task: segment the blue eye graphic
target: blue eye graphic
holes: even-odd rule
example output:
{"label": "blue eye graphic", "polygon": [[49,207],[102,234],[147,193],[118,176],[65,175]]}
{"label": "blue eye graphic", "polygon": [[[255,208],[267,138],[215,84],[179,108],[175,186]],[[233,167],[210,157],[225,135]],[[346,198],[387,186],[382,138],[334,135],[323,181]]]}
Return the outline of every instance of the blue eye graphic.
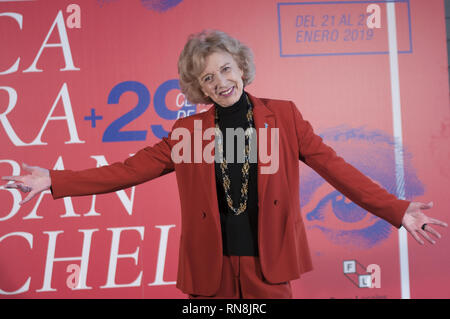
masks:
{"label": "blue eye graphic", "polygon": [[[367,249],[380,244],[389,237],[394,229],[389,223],[373,215],[351,201],[329,184],[320,176],[309,167],[303,165],[301,174],[300,199],[306,227],[311,231],[320,231],[328,241],[341,246],[354,249]],[[383,187],[389,192],[395,195],[395,174],[394,143],[392,138],[382,131],[367,131],[363,128],[349,128],[345,126],[339,126],[325,131],[320,135],[326,144],[333,148],[338,154],[364,174]],[[422,183],[418,180],[411,163],[411,155],[404,151],[405,189],[406,198],[410,199],[424,193]]]}

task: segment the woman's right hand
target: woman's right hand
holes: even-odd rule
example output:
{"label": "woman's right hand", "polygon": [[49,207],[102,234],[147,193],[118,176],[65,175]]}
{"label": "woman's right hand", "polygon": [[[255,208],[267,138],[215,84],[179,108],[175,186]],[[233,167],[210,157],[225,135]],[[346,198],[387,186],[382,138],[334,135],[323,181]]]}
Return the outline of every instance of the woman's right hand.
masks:
{"label": "woman's right hand", "polygon": [[24,170],[30,172],[31,174],[19,176],[3,176],[2,179],[11,181],[15,182],[4,185],[5,188],[15,188],[20,190],[23,192],[29,194],[19,204],[21,205],[29,201],[38,194],[50,188],[51,182],[50,173],[48,169],[43,168],[36,166],[30,166],[24,163],[23,162],[22,166]]}

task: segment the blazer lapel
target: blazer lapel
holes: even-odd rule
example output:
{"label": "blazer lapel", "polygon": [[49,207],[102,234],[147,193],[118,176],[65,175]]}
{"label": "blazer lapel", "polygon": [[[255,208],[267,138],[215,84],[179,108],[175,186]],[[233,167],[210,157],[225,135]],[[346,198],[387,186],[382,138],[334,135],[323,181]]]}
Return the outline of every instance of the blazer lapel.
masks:
{"label": "blazer lapel", "polygon": [[[247,93],[253,106],[253,113],[255,126],[257,134],[258,150],[258,176],[257,180],[258,194],[258,202],[262,204],[264,196],[269,176],[269,174],[261,174],[261,169],[264,164],[264,166],[268,165],[261,162],[260,149],[261,142],[260,138],[260,134],[263,129],[267,130],[267,143],[265,140],[264,143],[270,144],[271,138],[271,129],[276,127],[276,120],[274,115],[264,104],[260,99],[253,96]],[[269,145],[267,145],[265,150],[267,150]]]}

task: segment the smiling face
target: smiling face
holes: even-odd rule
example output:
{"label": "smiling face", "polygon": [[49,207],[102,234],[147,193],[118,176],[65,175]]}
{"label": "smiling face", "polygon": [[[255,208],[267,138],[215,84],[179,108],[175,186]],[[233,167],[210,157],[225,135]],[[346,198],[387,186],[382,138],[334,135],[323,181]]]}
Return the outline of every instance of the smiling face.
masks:
{"label": "smiling face", "polygon": [[221,106],[226,107],[231,106],[239,100],[243,91],[243,72],[239,67],[233,57],[229,53],[222,51],[211,53],[206,59],[206,66],[204,70],[200,75],[198,79],[203,93]]}

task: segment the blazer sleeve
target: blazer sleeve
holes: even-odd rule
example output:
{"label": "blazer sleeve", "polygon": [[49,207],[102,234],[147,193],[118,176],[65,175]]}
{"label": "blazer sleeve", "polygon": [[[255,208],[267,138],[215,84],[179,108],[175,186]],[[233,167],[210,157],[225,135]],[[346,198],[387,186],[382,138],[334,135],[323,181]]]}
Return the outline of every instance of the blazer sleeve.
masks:
{"label": "blazer sleeve", "polygon": [[134,186],[174,171],[174,164],[171,158],[171,153],[170,134],[168,138],[164,138],[159,142],[153,146],[144,148],[131,157],[122,162],[118,162],[105,166],[78,171],[66,170],[50,170],[51,184],[51,192],[54,199],[70,196],[79,196],[108,193]]}
{"label": "blazer sleeve", "polygon": [[303,119],[302,115],[293,102],[291,102],[299,147],[299,159],[316,171],[321,176],[341,193],[358,205],[373,214],[387,221],[397,228],[401,227],[404,214],[410,203],[410,201],[399,199],[377,184],[343,159],[329,146],[325,144],[320,136],[316,135],[310,123]]}

